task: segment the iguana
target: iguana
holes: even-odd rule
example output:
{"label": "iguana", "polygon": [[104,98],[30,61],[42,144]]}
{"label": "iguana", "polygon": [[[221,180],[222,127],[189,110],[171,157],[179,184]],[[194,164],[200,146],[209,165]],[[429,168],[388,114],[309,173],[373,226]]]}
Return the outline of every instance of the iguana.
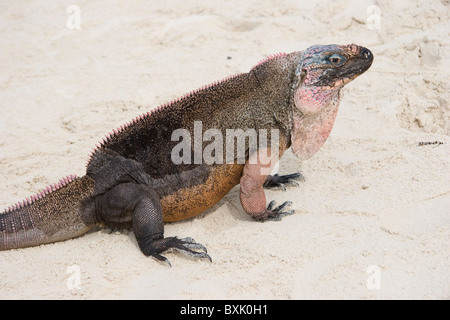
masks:
{"label": "iguana", "polygon": [[[280,156],[290,147],[298,159],[308,159],[322,146],[330,133],[337,114],[341,88],[369,68],[374,60],[371,50],[353,44],[349,45],[314,45],[303,51],[273,55],[262,61],[246,73],[239,74],[201,88],[154,110],[137,117],[109,134],[95,147],[87,166],[86,174],[81,177],[69,176],[20,203],[13,205],[0,214],[0,250],[33,246],[74,238],[99,225],[132,229],[142,253],[168,263],[162,253],[171,248],[199,258],[210,258],[205,247],[190,238],[164,237],[164,222],[182,220],[193,217],[212,207],[235,186],[240,184],[240,201],[245,212],[258,221],[275,220],[294,212],[284,210],[291,202],[275,207],[273,200],[267,207],[263,188],[281,187],[300,178],[299,174],[282,176],[269,174]],[[229,130],[234,130],[236,140],[242,137],[241,144],[230,148],[216,139],[226,136]],[[210,154],[216,161],[204,161],[193,151],[200,150],[207,154],[208,141],[212,142],[216,148],[209,147]],[[184,135],[203,134],[212,129],[215,138],[190,139]],[[252,148],[249,139],[245,139],[248,132],[256,134],[262,144]],[[238,147],[245,151],[239,162],[237,155]],[[174,155],[188,161],[175,164]],[[192,150],[180,148],[182,139]],[[180,129],[182,134],[174,137]]]}

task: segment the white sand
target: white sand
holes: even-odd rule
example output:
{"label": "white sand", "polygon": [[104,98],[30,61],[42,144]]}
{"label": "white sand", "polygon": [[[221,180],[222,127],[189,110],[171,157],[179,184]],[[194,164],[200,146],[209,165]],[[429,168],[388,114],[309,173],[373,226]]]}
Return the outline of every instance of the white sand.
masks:
{"label": "white sand", "polygon": [[[90,150],[110,130],[138,115],[198,87],[233,74],[247,71],[259,60],[273,53],[301,50],[313,44],[356,43],[370,48],[375,56],[374,64],[368,72],[347,86],[335,126],[328,141],[312,159],[301,163],[288,151],[282,159],[280,173],[303,172],[307,179],[300,187],[283,191],[267,191],[267,197],[280,203],[291,199],[296,213],[280,222],[254,223],[239,205],[238,186],[217,205],[199,218],[166,225],[165,236],[190,236],[208,247],[213,263],[193,260],[176,253],[168,253],[173,269],[142,255],[131,232],[97,231],[77,239],[33,248],[0,252],[0,298],[161,298],[286,299],[335,298],[377,299],[382,298],[450,298],[450,123],[449,119],[450,11],[448,1],[323,1],[318,4],[308,1],[229,1],[219,4],[214,1],[73,1],[21,1],[0,2],[0,209],[21,200],[68,174],[83,175]],[[75,3],[81,8],[81,30],[68,30],[66,7]],[[369,29],[367,7],[377,3],[381,13],[379,29]],[[71,289],[67,287],[76,276],[80,270],[80,289]],[[441,141],[442,145],[417,146],[420,141]],[[74,265],[76,273],[67,273],[67,268]]]}

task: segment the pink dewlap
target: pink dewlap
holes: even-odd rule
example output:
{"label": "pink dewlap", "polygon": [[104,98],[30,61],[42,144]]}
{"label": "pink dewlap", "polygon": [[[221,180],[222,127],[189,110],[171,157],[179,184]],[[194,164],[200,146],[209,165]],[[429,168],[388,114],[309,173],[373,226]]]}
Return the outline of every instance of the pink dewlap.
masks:
{"label": "pink dewlap", "polygon": [[331,89],[325,90],[315,87],[303,87],[296,91],[294,97],[294,101],[297,108],[304,114],[308,114],[315,113],[319,112],[324,109],[336,93],[336,89]]}
{"label": "pink dewlap", "polygon": [[317,152],[327,139],[331,131],[335,121],[338,109],[339,99],[338,90],[323,90],[304,87],[296,91],[294,99],[296,107],[304,114],[300,117],[294,116],[294,125],[292,137],[292,149],[295,156],[301,160],[308,159]]}

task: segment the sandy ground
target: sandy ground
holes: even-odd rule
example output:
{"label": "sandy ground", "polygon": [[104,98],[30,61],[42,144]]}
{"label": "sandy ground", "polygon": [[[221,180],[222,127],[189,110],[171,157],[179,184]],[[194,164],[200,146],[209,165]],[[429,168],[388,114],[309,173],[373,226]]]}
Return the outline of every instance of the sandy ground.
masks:
{"label": "sandy ground", "polygon": [[[280,202],[292,200],[297,213],[279,222],[255,223],[241,210],[237,186],[215,207],[196,219],[166,225],[166,236],[190,236],[208,247],[213,263],[193,260],[176,253],[166,254],[174,267],[168,267],[142,255],[131,232],[100,230],[70,241],[26,249],[0,252],[0,298],[50,298],[241,299],[333,299],[450,298],[450,123],[449,118],[450,6],[448,1],[365,1],[347,0],[312,2],[308,1],[137,1],[0,1],[0,209],[5,208],[69,174],[83,175],[90,150],[106,133],[138,115],[198,87],[233,74],[248,71],[256,62],[273,53],[302,50],[313,44],[355,43],[371,48],[376,58],[369,71],[346,87],[336,123],[329,139],[315,157],[301,163],[288,151],[282,159],[280,173],[302,172],[307,179],[299,187],[281,191],[267,191],[267,197]],[[80,6],[81,28],[72,30],[65,25],[72,16],[65,11],[71,3]],[[435,142],[444,144],[418,146],[419,142]]]}

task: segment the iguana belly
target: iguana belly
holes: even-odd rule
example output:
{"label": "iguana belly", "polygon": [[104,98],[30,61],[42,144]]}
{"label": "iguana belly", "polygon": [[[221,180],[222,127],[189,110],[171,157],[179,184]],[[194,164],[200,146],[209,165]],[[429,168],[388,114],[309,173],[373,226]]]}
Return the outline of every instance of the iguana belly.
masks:
{"label": "iguana belly", "polygon": [[178,221],[190,218],[202,213],[213,206],[219,201],[235,186],[239,183],[244,165],[240,164],[226,164],[218,166],[212,167],[209,175],[207,179],[204,183],[187,188],[177,190],[176,192],[161,198],[161,204],[163,209],[164,219],[167,222]]}

